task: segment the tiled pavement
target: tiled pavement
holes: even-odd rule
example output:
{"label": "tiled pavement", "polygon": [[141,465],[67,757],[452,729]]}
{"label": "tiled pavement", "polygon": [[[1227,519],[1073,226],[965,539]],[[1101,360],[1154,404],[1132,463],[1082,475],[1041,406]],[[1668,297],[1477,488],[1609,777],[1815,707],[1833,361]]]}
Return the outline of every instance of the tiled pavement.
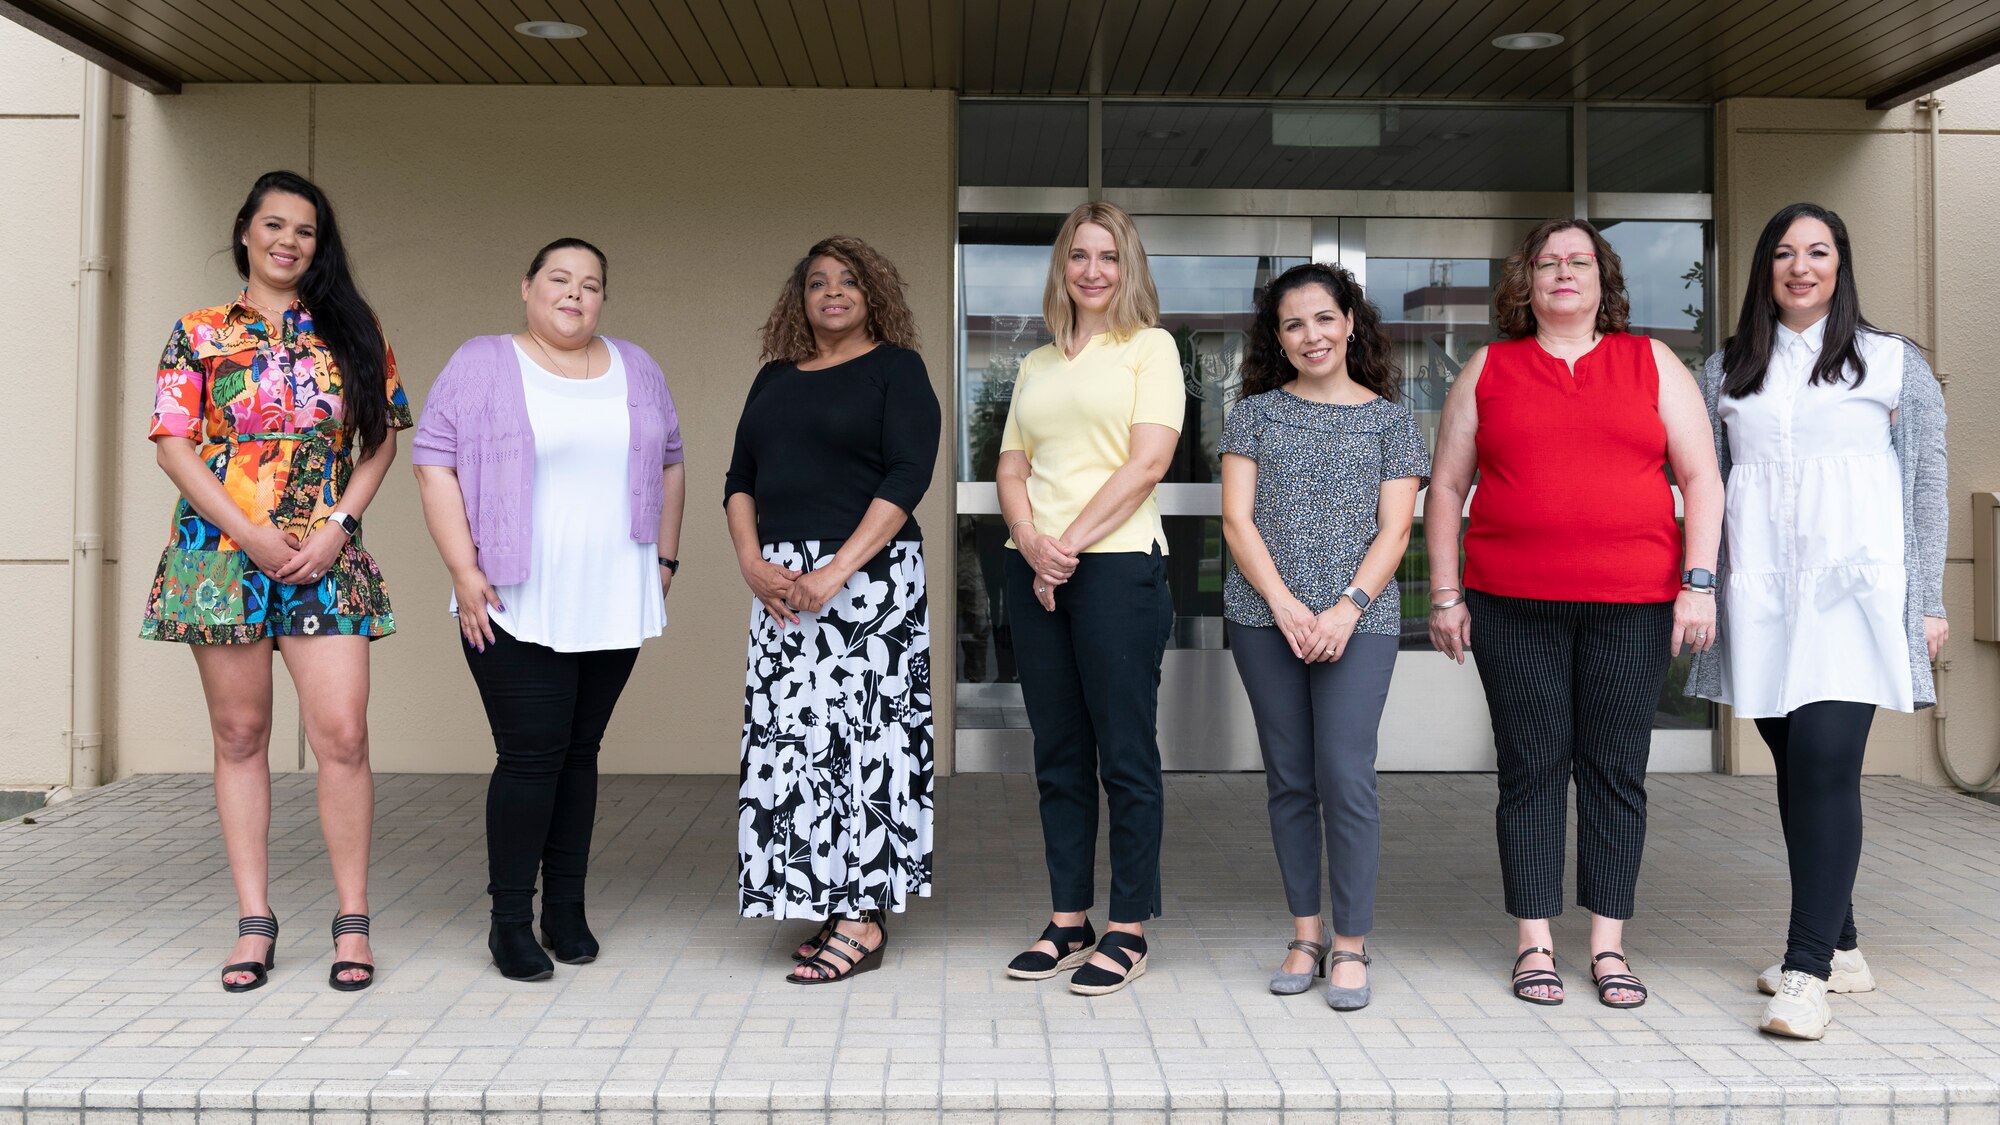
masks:
{"label": "tiled pavement", "polygon": [[233,902],[204,776],[134,778],[0,829],[0,1125],[413,1125],[678,1125],[683,1122],[1457,1121],[2000,1121],[2000,809],[1897,780],[1868,782],[1869,841],[1856,899],[1880,991],[1836,1000],[1837,1028],[1820,1044],[1773,1041],[1754,1032],[1753,973],[1773,959],[1786,911],[1782,856],[1766,780],[1671,775],[1653,780],[1653,832],[1630,949],[1655,998],[1636,1013],[1600,1008],[1587,986],[1580,911],[1557,923],[1572,998],[1562,1008],[1527,1007],[1502,989],[1513,941],[1500,909],[1491,827],[1492,778],[1478,775],[1385,775],[1385,843],[1372,1007],[1343,1017],[1312,995],[1273,998],[1263,983],[1289,932],[1263,817],[1260,775],[1170,776],[1165,916],[1152,927],[1153,969],[1124,994],[1093,1000],[1005,978],[999,968],[1037,928],[1045,894],[1032,783],[1021,777],[963,776],[939,785],[939,894],[893,920],[888,966],[843,988],[784,985],[785,949],[806,928],[735,917],[732,780],[709,777],[605,779],[591,909],[607,955],[538,986],[500,979],[484,955],[482,777],[383,776],[374,893],[381,982],[358,995],[328,991],[330,897],[308,776],[279,779],[273,841],[274,899],[285,930],[272,985],[244,997],[223,994],[213,980],[232,933]]}

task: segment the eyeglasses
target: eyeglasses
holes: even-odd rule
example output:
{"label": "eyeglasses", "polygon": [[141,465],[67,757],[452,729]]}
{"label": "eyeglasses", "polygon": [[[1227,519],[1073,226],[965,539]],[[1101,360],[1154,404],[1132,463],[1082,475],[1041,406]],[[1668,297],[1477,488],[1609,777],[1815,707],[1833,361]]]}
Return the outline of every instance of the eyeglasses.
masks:
{"label": "eyeglasses", "polygon": [[1547,274],[1553,272],[1560,266],[1566,263],[1570,272],[1576,274],[1588,274],[1596,269],[1596,254],[1586,252],[1579,252],[1567,256],[1545,255],[1533,259],[1532,265],[1537,274]]}

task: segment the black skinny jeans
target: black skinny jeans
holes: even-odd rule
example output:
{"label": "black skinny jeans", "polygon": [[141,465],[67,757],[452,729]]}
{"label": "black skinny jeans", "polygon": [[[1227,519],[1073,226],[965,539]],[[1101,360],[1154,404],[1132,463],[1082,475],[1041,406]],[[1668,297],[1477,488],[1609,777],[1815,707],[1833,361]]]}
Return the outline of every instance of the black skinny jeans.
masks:
{"label": "black skinny jeans", "polygon": [[1160,858],[1164,797],[1157,734],[1157,711],[1162,659],[1172,628],[1173,612],[1164,559],[1156,547],[1152,552],[1084,553],[1071,580],[1056,588],[1054,612],[1045,611],[1033,595],[1034,571],[1011,549],[1007,555],[1007,605],[1023,698],[1034,736],[1034,754],[1053,911],[1077,913],[1092,906],[1100,789],[1109,811],[1111,876],[1109,920],[1138,924],[1158,915],[1161,905]]}
{"label": "black skinny jeans", "polygon": [[597,760],[604,732],[635,662],[638,648],[569,653],[517,639],[494,623],[495,641],[480,652],[465,644],[465,655],[489,718],[498,756],[487,795],[486,822],[493,921],[531,924],[533,894],[540,869],[543,903],[583,903],[597,797]]}
{"label": "black skinny jeans", "polygon": [[1774,758],[1780,819],[1787,847],[1792,893],[1791,913],[1783,969],[1804,971],[1824,980],[1829,978],[1833,951],[1858,948],[1852,908],[1852,894],[1862,847],[1863,829],[1860,788],[1864,752],[1876,708],[1871,704],[1826,700],[1805,705],[1782,717],[1754,720]]}

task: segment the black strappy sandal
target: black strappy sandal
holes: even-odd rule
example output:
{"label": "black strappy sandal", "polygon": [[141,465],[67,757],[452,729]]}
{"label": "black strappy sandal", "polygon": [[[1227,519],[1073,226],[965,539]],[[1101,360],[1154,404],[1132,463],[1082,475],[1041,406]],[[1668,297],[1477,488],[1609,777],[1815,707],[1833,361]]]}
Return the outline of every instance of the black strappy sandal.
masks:
{"label": "black strappy sandal", "polygon": [[[881,935],[876,946],[872,948],[863,945],[858,941],[835,930],[829,932],[827,942],[811,957],[802,962],[785,979],[790,983],[801,985],[819,985],[840,982],[880,967],[882,962],[879,957],[886,945],[886,925],[880,911],[870,911],[867,920],[877,925]],[[860,951],[857,955],[851,956],[833,944],[837,941]],[[846,966],[837,966],[824,958],[830,955],[839,958]],[[806,969],[819,970],[814,976],[799,976],[799,972]]]}
{"label": "black strappy sandal", "polygon": [[830,915],[818,930],[808,939],[792,951],[791,958],[795,963],[804,963],[817,954],[826,944],[835,927],[838,919],[836,915]]}
{"label": "black strappy sandal", "polygon": [[1093,951],[1104,954],[1122,967],[1122,974],[1087,963],[1078,968],[1071,978],[1070,989],[1073,993],[1088,996],[1106,995],[1120,990],[1144,973],[1148,964],[1146,939],[1142,936],[1122,931],[1107,931]]}
{"label": "black strappy sandal", "polygon": [[[1635,1008],[1644,1004],[1649,996],[1648,990],[1638,977],[1628,972],[1595,976],[1595,967],[1598,961],[1608,957],[1615,958],[1630,967],[1629,960],[1621,953],[1614,951],[1604,951],[1594,955],[1592,959],[1592,970],[1600,1001],[1604,1006],[1623,1009]],[[1639,993],[1639,999],[1627,1001],[1612,1001],[1608,995],[1613,989]]]}
{"label": "black strappy sandal", "polygon": [[[334,961],[330,967],[329,986],[337,991],[350,992],[366,989],[373,983],[375,976],[375,964],[350,961]],[[365,936],[370,934],[370,916],[363,914],[337,915],[332,924],[332,935],[336,943],[339,937],[354,934]],[[365,971],[368,975],[358,980],[341,980],[340,973],[350,971]]]}
{"label": "black strappy sandal", "polygon": [[[225,965],[221,970],[222,989],[230,993],[247,992],[261,987],[267,983],[269,973],[276,965],[275,952],[279,928],[274,915],[239,917],[237,926],[239,937],[258,936],[269,938],[271,945],[265,960],[241,962]],[[226,978],[235,973],[250,973],[254,977],[249,982],[233,983]]]}
{"label": "black strappy sandal", "polygon": [[1554,1006],[1563,1004],[1564,996],[1536,996],[1528,994],[1527,989],[1540,986],[1564,989],[1564,984],[1560,976],[1552,970],[1522,970],[1519,965],[1529,956],[1538,953],[1548,955],[1553,963],[1554,950],[1544,947],[1530,947],[1519,954],[1514,963],[1514,972],[1512,978],[1512,991],[1516,998],[1532,1004]]}
{"label": "black strappy sandal", "polygon": [[1087,918],[1081,926],[1061,927],[1050,921],[1037,940],[1050,942],[1060,952],[1057,957],[1031,948],[1016,956],[1006,967],[1007,976],[1023,980],[1043,980],[1080,965],[1087,961],[1098,940],[1095,932]]}

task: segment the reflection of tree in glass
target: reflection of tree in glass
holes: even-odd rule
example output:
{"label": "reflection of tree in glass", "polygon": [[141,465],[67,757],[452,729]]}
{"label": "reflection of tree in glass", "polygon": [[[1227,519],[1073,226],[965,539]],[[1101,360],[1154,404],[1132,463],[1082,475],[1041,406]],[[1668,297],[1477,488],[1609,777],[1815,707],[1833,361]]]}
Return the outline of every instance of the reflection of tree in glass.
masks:
{"label": "reflection of tree in glass", "polygon": [[1683,307],[1682,312],[1691,318],[1694,335],[1698,342],[1696,352],[1683,354],[1679,357],[1693,370],[1698,371],[1705,357],[1700,350],[1709,347],[1709,338],[1706,329],[1706,295],[1705,262],[1697,260],[1681,276],[1684,290],[1691,289],[1695,290],[1696,301]]}

